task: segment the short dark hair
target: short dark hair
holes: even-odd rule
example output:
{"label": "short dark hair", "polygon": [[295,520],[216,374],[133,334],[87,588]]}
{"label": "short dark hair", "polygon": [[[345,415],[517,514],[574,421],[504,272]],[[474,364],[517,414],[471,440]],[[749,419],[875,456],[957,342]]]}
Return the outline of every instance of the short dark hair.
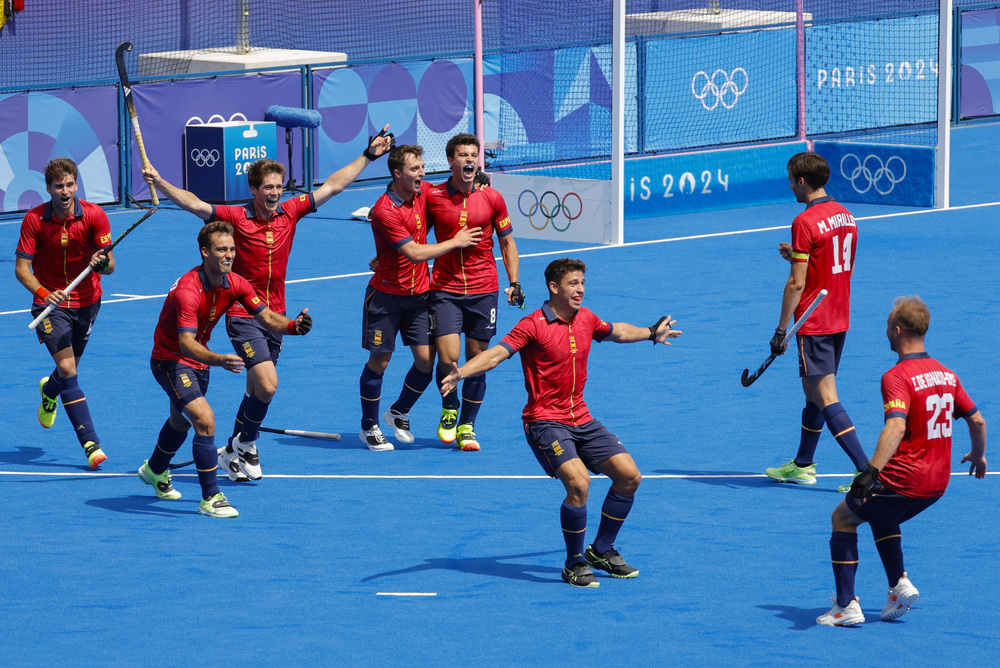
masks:
{"label": "short dark hair", "polygon": [[60,179],[65,176],[72,176],[74,180],[78,179],[78,167],[74,161],[65,157],[58,157],[51,160],[47,165],[44,171],[44,175],[46,187],[50,187],[52,183]]}
{"label": "short dark hair", "polygon": [[475,135],[467,133],[460,133],[451,138],[446,145],[446,156],[450,158],[454,157],[455,150],[458,146],[473,145],[477,147],[477,151],[482,148],[478,139]]}
{"label": "short dark hair", "polygon": [[925,302],[917,296],[900,297],[894,300],[890,318],[892,323],[911,336],[923,338],[928,330],[930,322],[930,312]]}
{"label": "short dark hair", "polygon": [[788,174],[795,179],[802,178],[814,189],[824,188],[830,177],[830,167],[826,160],[818,154],[809,152],[801,152],[791,157],[787,164]]}
{"label": "short dark hair", "polygon": [[388,156],[387,162],[390,175],[394,178],[394,171],[403,169],[407,161],[407,156],[413,156],[416,158],[422,158],[423,148],[418,145],[408,145],[404,144],[395,146],[390,152]]}
{"label": "short dark hair", "polygon": [[234,230],[233,226],[229,222],[222,220],[217,220],[205,224],[200,231],[198,235],[199,250],[202,248],[209,248],[210,240],[213,235],[218,234],[233,236]]}
{"label": "short dark hair", "polygon": [[566,274],[577,271],[584,273],[586,272],[586,266],[584,262],[578,259],[562,258],[553,261],[545,268],[545,275],[546,288],[548,291],[548,284],[553,281],[558,285]]}
{"label": "short dark hair", "polygon": [[283,182],[285,174],[285,168],[283,164],[274,160],[265,158],[255,161],[247,171],[248,182],[251,188],[258,189],[260,188],[265,177],[270,174],[275,173],[279,175]]}

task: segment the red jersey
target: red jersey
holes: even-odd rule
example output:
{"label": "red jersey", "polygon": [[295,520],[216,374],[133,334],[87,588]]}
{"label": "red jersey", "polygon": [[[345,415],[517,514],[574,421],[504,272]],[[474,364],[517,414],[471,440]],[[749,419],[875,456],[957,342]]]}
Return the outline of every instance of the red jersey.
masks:
{"label": "red jersey", "polygon": [[855,220],[848,210],[830,197],[822,197],[812,201],[804,212],[795,218],[792,225],[792,262],[808,262],[805,284],[801,299],[794,313],[796,321],[824,288],[829,294],[797,333],[805,335],[822,335],[848,331],[850,323],[850,292],[857,240],[857,228]]}
{"label": "red jersey", "polygon": [[475,247],[456,249],[435,259],[430,288],[460,294],[483,294],[495,292],[499,289],[496,263],[493,256],[493,231],[501,238],[513,232],[505,201],[497,190],[475,188],[467,194],[453,187],[450,180],[431,188],[427,194],[427,213],[434,227],[436,240],[440,243],[454,237],[465,226],[482,228],[482,238]]}
{"label": "red jersey", "polygon": [[[303,194],[280,203],[274,215],[266,222],[257,216],[253,202],[240,206],[213,206],[212,216],[206,221],[225,220],[234,226],[234,239],[237,251],[232,271],[248,280],[258,295],[262,296],[268,308],[282,315],[286,312],[285,293],[285,281],[289,257],[297,224],[300,219],[316,210],[312,194]],[[252,317],[237,303],[229,314],[234,317]]]}
{"label": "red jersey", "polygon": [[[30,260],[33,274],[45,289],[52,291],[65,288],[88,266],[94,253],[111,245],[111,235],[109,221],[105,212],[97,205],[77,198],[73,214],[63,222],[53,219],[51,202],[34,207],[23,218],[15,256]],[[61,306],[67,308],[85,307],[99,302],[102,294],[100,275],[92,272],[79,284]],[[36,294],[33,304],[45,304]]]}
{"label": "red jersey", "polygon": [[520,352],[525,384],[528,394],[528,401],[522,412],[524,422],[551,420],[570,425],[585,424],[593,419],[582,396],[587,377],[587,361],[592,341],[601,341],[612,332],[612,325],[602,320],[586,308],[581,308],[568,323],[558,318],[546,302],[541,308],[521,319],[512,331],[499,343],[512,354]]}
{"label": "red jersey", "polygon": [[213,288],[200,265],[180,277],[171,288],[164,302],[154,334],[153,359],[178,361],[195,369],[206,369],[207,365],[183,355],[179,343],[179,332],[193,332],[197,341],[206,347],[214,327],[226,312],[236,304],[242,304],[246,311],[254,315],[262,311],[266,306],[248,281],[235,273],[228,273],[219,286]]}
{"label": "red jersey", "polygon": [[878,477],[896,491],[913,498],[933,498],[943,494],[950,480],[953,419],[973,415],[977,410],[955,374],[924,352],[906,355],[891,369],[882,376],[881,385],[886,420],[897,417],[906,419],[906,431],[898,448]]}
{"label": "red jersey", "polygon": [[426,193],[432,187],[427,182],[421,181],[421,192],[416,193],[410,202],[405,202],[389,187],[374,205],[372,213],[371,224],[375,242],[378,265],[369,285],[384,293],[399,295],[422,294],[430,289],[429,273],[426,262],[414,263],[399,251],[400,247],[411,241],[426,245],[427,239]]}

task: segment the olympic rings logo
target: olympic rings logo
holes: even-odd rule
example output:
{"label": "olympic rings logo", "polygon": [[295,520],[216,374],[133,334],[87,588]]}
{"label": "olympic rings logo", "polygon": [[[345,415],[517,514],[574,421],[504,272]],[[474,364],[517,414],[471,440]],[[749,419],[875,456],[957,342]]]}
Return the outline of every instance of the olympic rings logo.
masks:
{"label": "olympic rings logo", "polygon": [[[741,67],[736,67],[731,74],[722,69],[716,69],[710,77],[705,71],[698,71],[693,77],[691,83],[692,94],[698,100],[706,110],[713,110],[721,103],[723,107],[729,109],[733,108],[742,94],[747,90],[749,79],[747,72]],[[721,85],[717,80],[721,73]]]}
{"label": "olympic rings logo", "polygon": [[212,167],[221,158],[219,151],[215,149],[192,149],[190,153],[190,159],[199,167]]}
{"label": "olympic rings logo", "polygon": [[[198,116],[192,116],[186,121],[185,126],[199,124],[197,125],[216,122],[225,122],[228,120],[225,117],[219,114],[213,114],[206,121]],[[230,122],[241,120],[245,122],[248,120],[242,112],[235,112],[229,117],[228,121]]]}
{"label": "olympic rings logo", "polygon": [[[574,220],[578,219],[583,214],[583,205],[582,200],[576,192],[569,192],[560,199],[559,195],[553,191],[546,191],[539,197],[529,188],[520,193],[518,200],[518,208],[521,214],[526,217],[533,228],[540,231],[544,229],[551,223],[553,229],[560,232],[566,231]],[[536,224],[534,218],[545,218],[541,225]],[[562,228],[557,225],[557,219],[561,222],[565,219],[565,224]],[[525,212],[525,201],[530,201],[531,203]],[[571,202],[575,198],[575,204]],[[575,213],[571,212],[575,207]]]}
{"label": "olympic rings logo", "polygon": [[[840,166],[842,176],[850,182],[857,193],[864,194],[873,187],[880,195],[887,195],[892,192],[894,186],[904,180],[906,175],[906,162],[898,156],[892,156],[883,163],[882,159],[875,155],[868,155],[863,161],[853,154],[847,154],[842,158]],[[863,188],[859,187],[859,179]]]}

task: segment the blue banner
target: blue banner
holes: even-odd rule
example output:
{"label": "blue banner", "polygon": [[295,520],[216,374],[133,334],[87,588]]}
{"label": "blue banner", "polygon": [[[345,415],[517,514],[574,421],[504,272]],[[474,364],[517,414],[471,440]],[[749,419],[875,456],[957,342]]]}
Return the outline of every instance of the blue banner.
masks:
{"label": "blue banner", "polygon": [[792,197],[787,176],[787,161],[793,155],[806,149],[805,142],[629,160],[625,161],[625,215],[627,219],[789,202]]}
{"label": "blue banner", "polygon": [[806,29],[807,56],[806,71],[807,130],[809,134],[845,132],[936,121],[937,113],[938,64],[937,59],[937,14],[905,18],[811,26]]}
{"label": "blue banner", "polygon": [[796,137],[795,29],[771,30],[691,38],[650,40],[646,46],[645,81],[646,92],[645,133],[645,149],[653,151],[673,150],[733,143]]}
{"label": "blue banner", "polygon": [[831,171],[830,179],[826,187],[827,192],[841,202],[857,202],[909,206],[934,206],[934,181],[935,149],[930,147],[882,145],[841,142],[816,142],[813,149],[828,161]]}

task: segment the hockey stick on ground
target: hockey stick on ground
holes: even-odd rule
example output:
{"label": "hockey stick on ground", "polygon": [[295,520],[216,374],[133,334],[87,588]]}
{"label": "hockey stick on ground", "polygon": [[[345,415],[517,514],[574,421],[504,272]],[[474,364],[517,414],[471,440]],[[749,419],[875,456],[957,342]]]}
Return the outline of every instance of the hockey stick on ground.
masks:
{"label": "hockey stick on ground", "polygon": [[[308,431],[300,430],[288,430],[263,427],[258,427],[259,431],[273,433],[326,440],[341,440],[341,434]],[[167,467],[172,470],[185,467],[195,462],[194,459],[178,463],[172,463]]]}
{"label": "hockey stick on ground", "polygon": [[[787,346],[789,342],[806,320],[826,296],[829,293],[824,288],[818,295],[814,301],[802,315],[787,332],[782,342],[782,346]],[[756,371],[750,376],[749,369],[745,369],[742,374],[741,381],[743,387],[748,387],[757,380],[777,357],[772,353]]]}
{"label": "hockey stick on ground", "polygon": [[[139,219],[128,227],[125,231],[120,234],[106,250],[108,253],[133,230],[158,210],[154,208],[149,210]],[[89,265],[63,290],[67,293],[70,293],[93,271]],[[35,329],[40,322],[52,312],[57,306],[50,304],[28,325],[29,329]]]}
{"label": "hockey stick on ground", "polygon": [[[124,53],[132,50],[132,44],[125,40],[116,48],[116,61],[119,74],[119,79],[135,136],[137,145],[144,169],[150,169],[150,164],[145,149],[134,104],[130,82],[125,64]],[[154,207],[159,205],[158,197],[154,186],[150,185],[149,190],[151,197],[151,201]]]}

